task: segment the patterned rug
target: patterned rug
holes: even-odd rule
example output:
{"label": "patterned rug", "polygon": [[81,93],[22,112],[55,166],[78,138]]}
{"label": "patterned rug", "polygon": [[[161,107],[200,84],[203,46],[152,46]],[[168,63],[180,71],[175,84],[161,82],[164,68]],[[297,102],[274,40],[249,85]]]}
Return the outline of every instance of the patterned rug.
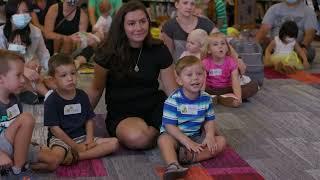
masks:
{"label": "patterned rug", "polygon": [[[184,179],[187,180],[192,180],[196,179],[201,180],[220,180],[218,179],[225,180],[239,180],[243,179],[248,180],[263,180],[264,178],[254,169],[235,152],[232,148],[228,146],[223,153],[220,154],[216,157],[209,160],[204,161],[196,165],[189,167],[189,171]],[[165,169],[164,167],[156,167],[155,170],[159,176],[163,176]]]}
{"label": "patterned rug", "polygon": [[298,71],[292,74],[288,74],[288,75],[280,73],[274,70],[273,68],[269,67],[265,67],[264,69],[265,77],[269,79],[286,79],[290,78],[308,84],[320,84],[320,74],[318,73],[311,73],[304,71]]}

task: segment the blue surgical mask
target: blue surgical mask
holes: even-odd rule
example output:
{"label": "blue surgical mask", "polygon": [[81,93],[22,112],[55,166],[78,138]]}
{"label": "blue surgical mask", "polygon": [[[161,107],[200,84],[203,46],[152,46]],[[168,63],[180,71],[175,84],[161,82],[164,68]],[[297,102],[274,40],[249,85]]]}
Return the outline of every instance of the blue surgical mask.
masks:
{"label": "blue surgical mask", "polygon": [[26,27],[29,23],[31,21],[31,17],[28,13],[24,13],[22,14],[15,14],[11,17],[11,21],[17,29],[22,29]]}
{"label": "blue surgical mask", "polygon": [[12,51],[20,54],[23,55],[26,53],[26,47],[23,45],[11,43],[9,43],[8,48],[9,51]]}
{"label": "blue surgical mask", "polygon": [[286,0],[286,2],[290,4],[293,4],[299,1],[297,0]]}
{"label": "blue surgical mask", "polygon": [[67,0],[65,1],[69,4],[67,5],[73,6],[77,6],[79,1],[80,0]]}

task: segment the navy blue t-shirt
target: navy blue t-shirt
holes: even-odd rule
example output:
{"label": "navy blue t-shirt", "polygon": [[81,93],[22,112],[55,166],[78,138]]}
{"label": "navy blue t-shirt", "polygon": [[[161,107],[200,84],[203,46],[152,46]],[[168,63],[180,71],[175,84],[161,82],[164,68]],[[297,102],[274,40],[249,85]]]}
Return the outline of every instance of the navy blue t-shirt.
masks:
{"label": "navy blue t-shirt", "polygon": [[[87,121],[93,118],[95,114],[91,105],[87,94],[82,90],[76,88],[76,93],[75,97],[71,100],[67,100],[62,98],[56,91],[51,94],[47,99],[44,104],[44,126],[59,126],[70,138],[74,138],[82,136],[86,134],[86,130],[85,126]],[[53,135],[49,128],[48,136],[49,140]]]}

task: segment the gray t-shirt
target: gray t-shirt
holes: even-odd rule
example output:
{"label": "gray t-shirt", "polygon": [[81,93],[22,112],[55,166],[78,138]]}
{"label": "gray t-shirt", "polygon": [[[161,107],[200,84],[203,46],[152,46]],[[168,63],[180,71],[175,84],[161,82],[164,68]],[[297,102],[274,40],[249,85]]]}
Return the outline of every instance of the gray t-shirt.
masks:
{"label": "gray t-shirt", "polygon": [[[174,49],[175,47],[173,54],[174,62],[177,62],[178,59],[181,55],[186,49],[186,43],[188,35],[188,33],[184,31],[178,23],[175,17],[172,19],[168,20],[164,25],[162,29],[162,30],[166,35],[172,39],[174,44]],[[198,17],[198,22],[196,27],[194,28],[197,29],[201,29],[205,30],[208,34],[212,31],[214,27],[214,23],[210,20],[206,18]]]}
{"label": "gray t-shirt", "polygon": [[271,38],[273,38],[279,34],[279,31],[282,24],[286,21],[291,20],[296,22],[299,28],[298,41],[299,42],[303,40],[304,32],[305,30],[312,29],[317,29],[317,20],[315,12],[310,8],[302,1],[298,6],[292,8],[288,6],[285,2],[279,3],[274,5],[269,8],[264,17],[262,23],[263,24],[271,25],[271,30],[270,34]]}
{"label": "gray t-shirt", "polygon": [[21,103],[20,103],[15,95],[11,94],[9,97],[10,102],[7,104],[0,102],[0,134],[7,128],[8,128],[11,123],[15,120],[17,116],[21,114],[23,110],[22,107]]}

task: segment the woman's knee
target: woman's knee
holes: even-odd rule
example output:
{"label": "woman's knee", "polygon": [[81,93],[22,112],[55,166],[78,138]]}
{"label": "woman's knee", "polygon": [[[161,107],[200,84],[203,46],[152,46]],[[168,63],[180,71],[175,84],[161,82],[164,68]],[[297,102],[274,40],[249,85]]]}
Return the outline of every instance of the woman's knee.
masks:
{"label": "woman's knee", "polygon": [[152,147],[155,143],[156,141],[156,134],[149,133],[142,130],[138,130],[134,132],[131,131],[127,132],[126,131],[122,132],[120,130],[119,134],[117,130],[117,137],[118,137],[120,142],[129,148],[134,149],[144,149]]}

